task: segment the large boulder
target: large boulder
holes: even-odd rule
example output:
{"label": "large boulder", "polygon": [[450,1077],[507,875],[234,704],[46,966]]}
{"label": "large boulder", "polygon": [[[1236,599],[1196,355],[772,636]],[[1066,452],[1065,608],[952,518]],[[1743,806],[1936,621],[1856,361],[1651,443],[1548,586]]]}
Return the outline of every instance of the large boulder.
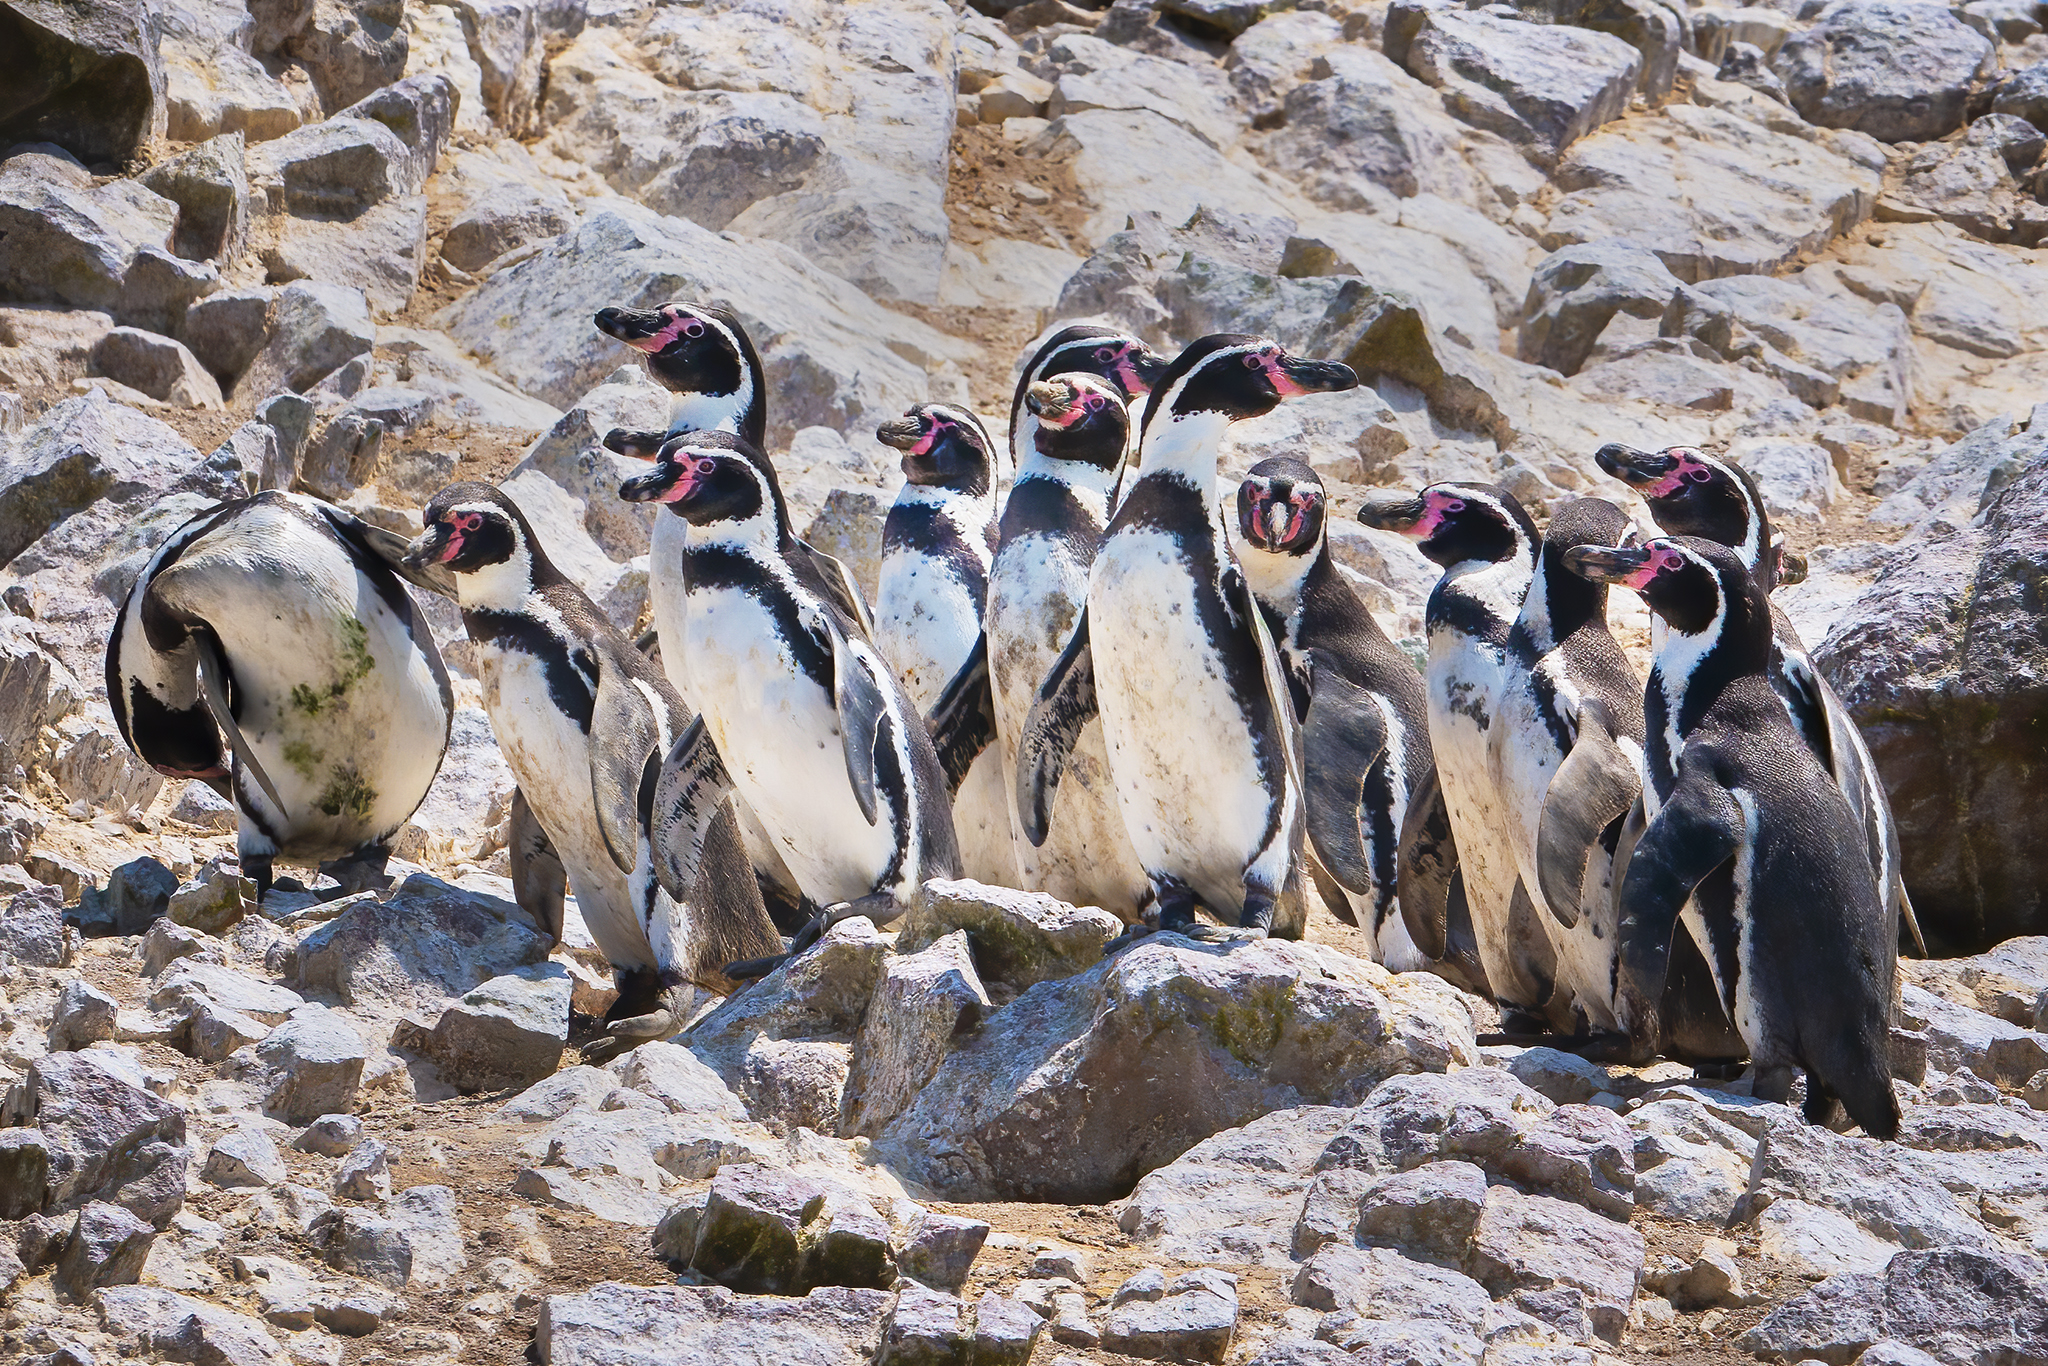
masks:
{"label": "large boulder", "polygon": [[888,1321],[892,1296],[879,1290],[830,1287],[815,1289],[803,1298],[738,1295],[722,1286],[637,1286],[606,1282],[579,1294],[549,1296],[541,1306],[534,1344],[541,1366],[656,1366],[687,1360],[746,1366],[864,1366],[874,1360]]}
{"label": "large boulder", "polygon": [[1470,176],[1456,149],[1466,130],[1446,114],[1416,79],[1382,54],[1357,44],[1334,47],[1314,64],[1315,79],[1296,85],[1284,99],[1285,122],[1268,141],[1267,156],[1274,168],[1300,176],[1312,196],[1341,207],[1358,192],[1347,183],[1357,177],[1372,181],[1405,198],[1428,191],[1455,198],[1470,191]]}
{"label": "large boulder", "polygon": [[1119,1213],[1119,1227],[1155,1255],[1179,1261],[1256,1264],[1283,1268],[1290,1265],[1296,1226],[1317,1160],[1350,1115],[1339,1107],[1313,1106],[1273,1112],[1203,1140],[1176,1160],[1142,1177]]}
{"label": "large boulder", "polygon": [[514,904],[448,884],[425,874],[414,874],[387,900],[361,899],[302,939],[297,954],[299,985],[306,989],[332,993],[344,1003],[362,1010],[438,1016],[450,997],[460,997],[491,978],[546,960],[549,941]]}
{"label": "large boulder", "polygon": [[1976,81],[1996,68],[1995,45],[1944,6],[1909,0],[1836,0],[1812,28],[1785,43],[1772,62],[1794,106],[1805,119],[1821,127],[1855,129],[1889,143],[1936,140],[1962,126]]}
{"label": "large boulder", "polygon": [[2034,833],[2048,766],[2048,661],[2037,586],[2044,571],[2043,533],[2048,529],[2048,460],[2032,453],[2018,470],[1994,459],[1983,487],[1983,509],[1964,526],[1938,525],[1892,558],[1815,654],[1865,733],[1900,824],[1904,876],[1923,929],[1949,952],[1972,952],[2048,926],[2048,859]]}
{"label": "large boulder", "polygon": [[52,142],[84,161],[125,163],[151,139],[163,137],[166,128],[165,71],[159,54],[155,17],[141,0],[99,0],[87,6],[56,0],[9,0],[0,6],[0,144]]}
{"label": "large boulder", "polygon": [[218,284],[218,272],[210,264],[183,260],[172,251],[180,211],[175,203],[136,181],[119,179],[95,186],[83,165],[47,146],[17,150],[0,163],[0,296],[13,301],[107,310],[122,320],[148,323],[166,331],[191,301]]}
{"label": "large boulder", "polygon": [[47,1158],[46,1186],[40,1197],[19,1202],[51,1213],[74,1209],[96,1199],[121,1206],[160,1229],[166,1227],[183,1203],[189,1158],[183,1109],[144,1090],[93,1051],[53,1053],[30,1065],[26,1077],[11,1089],[0,1109],[0,1124],[37,1126]]}
{"label": "large boulder", "polygon": [[1400,1072],[1437,1071],[1476,1060],[1470,1018],[1449,986],[1425,974],[1398,975],[1313,945],[1274,940],[1216,948],[1161,934],[1079,976],[1039,984],[987,1020],[976,1038],[950,1055],[912,1105],[880,1139],[907,1175],[955,1198],[1001,1198],[1093,1203],[1122,1196],[1147,1172],[1170,1162],[1205,1137],[1276,1109],[1307,1104],[1356,1104],[1382,1079]]}
{"label": "large boulder", "polygon": [[[1882,1270],[1837,1275],[1777,1309],[1737,1341],[1742,1349],[1777,1362],[1814,1358],[1839,1366],[1858,1360],[1876,1360],[1864,1351],[1887,1339],[1926,1352],[1933,1361],[1978,1363],[2031,1361],[2048,1357],[2048,1268],[2036,1257],[2006,1252],[1954,1247],[1896,1254]],[[1894,1356],[1889,1360],[1923,1359]]]}

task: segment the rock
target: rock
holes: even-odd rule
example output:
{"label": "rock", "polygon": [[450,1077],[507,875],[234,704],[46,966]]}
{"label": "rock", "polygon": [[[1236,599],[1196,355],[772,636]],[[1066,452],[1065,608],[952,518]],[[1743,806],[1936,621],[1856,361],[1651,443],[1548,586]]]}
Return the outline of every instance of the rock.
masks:
{"label": "rock", "polygon": [[358,901],[301,939],[297,956],[299,982],[306,990],[331,992],[351,1008],[438,1017],[450,997],[460,997],[491,978],[546,960],[548,941],[513,903],[462,889],[419,872],[407,877],[388,901]]}
{"label": "rock", "polygon": [[2039,768],[2031,762],[2035,718],[2042,710],[2040,650],[2028,625],[2037,616],[2022,586],[2034,572],[2030,536],[2048,506],[2048,465],[2037,462],[2018,470],[1997,490],[1986,488],[1985,509],[1972,524],[1918,541],[1909,554],[1895,555],[1816,651],[1816,660],[1862,728],[1887,787],[1900,825],[1904,875],[1924,930],[1948,952],[1975,951],[2048,925],[2033,841],[2024,838],[2022,813],[2032,808]]}
{"label": "rock", "polygon": [[407,194],[422,189],[435,171],[454,130],[458,92],[446,75],[436,72],[411,76],[384,86],[342,110],[337,119],[360,119],[384,125],[399,141],[406,151],[394,182]]}
{"label": "rock", "polygon": [[130,1083],[93,1051],[53,1053],[30,1064],[25,1078],[10,1090],[1,1119],[10,1125],[35,1124],[47,1153],[47,1191],[41,1206],[49,1214],[70,1210],[96,1199],[122,1206],[162,1229],[183,1203],[187,1165],[184,1111]]}
{"label": "rock", "polygon": [[1943,8],[1901,0],[1860,0],[1829,5],[1812,28],[1786,42],[1772,62],[1800,116],[1819,127],[1856,129],[1886,142],[1932,141],[1962,126],[1973,81],[1994,67],[1994,45]]}
{"label": "rock", "polygon": [[134,181],[118,180],[97,187],[48,174],[45,164],[54,158],[19,152],[0,164],[0,223],[8,233],[0,258],[0,293],[14,302],[44,302],[112,311],[118,320],[170,331],[189,303],[218,283],[218,271],[210,265],[182,261],[169,251],[179,212],[175,204]]}
{"label": "rock", "polygon": [[56,887],[36,887],[14,895],[0,914],[0,958],[36,967],[61,967],[69,964],[72,956],[72,938],[64,923],[62,893]]}
{"label": "rock", "polygon": [[842,1132],[876,1134],[911,1102],[960,1037],[975,1031],[991,1003],[976,973],[965,932],[956,931],[919,952],[891,954],[885,962],[857,1042],[847,1083]]}
{"label": "rock", "polygon": [[201,1173],[205,1180],[222,1187],[260,1186],[264,1187],[280,1185],[288,1178],[287,1168],[267,1134],[257,1127],[243,1126],[214,1141]]}
{"label": "rock", "polygon": [[737,1366],[862,1366],[871,1360],[885,1330],[892,1297],[880,1291],[834,1287],[818,1288],[802,1299],[740,1296],[721,1286],[641,1287],[606,1282],[578,1295],[551,1295],[541,1305],[535,1343],[541,1366],[564,1366],[601,1361],[636,1366],[695,1359],[733,1363]]}
{"label": "rock", "polygon": [[162,13],[162,53],[165,66],[170,139],[196,143],[219,135],[240,132],[252,143],[274,138],[298,126],[305,117],[292,93],[237,41],[250,21],[246,10],[168,7]]}
{"label": "rock", "polygon": [[442,1013],[423,1049],[438,1063],[443,1079],[466,1092],[521,1086],[553,1073],[560,1061],[569,1027],[570,977],[559,964],[549,964],[489,979]]}
{"label": "rock", "polygon": [[106,888],[96,894],[90,910],[82,904],[79,911],[80,919],[105,921],[113,925],[115,933],[142,933],[150,924],[167,913],[170,896],[177,890],[177,878],[157,860],[144,856],[117,867],[109,876]]}
{"label": "rock", "polygon": [[4,20],[17,56],[9,64],[7,113],[0,117],[0,144],[52,142],[83,161],[125,163],[166,130],[165,79],[153,16],[143,5],[126,0],[79,8],[49,0],[9,0]]}
{"label": "rock", "polygon": [[241,876],[238,862],[216,857],[208,861],[191,882],[183,884],[172,896],[167,907],[168,920],[178,926],[188,927],[208,935],[224,934],[243,920],[247,904],[254,899],[256,889],[253,882]]}
{"label": "rock", "polygon": [[1761,1253],[1768,1258],[1787,1263],[1807,1276],[1822,1278],[1846,1272],[1880,1271],[1899,1250],[1898,1245],[1871,1236],[1841,1212],[1793,1199],[1776,1199],[1755,1219]]}
{"label": "rock", "polygon": [[912,1280],[942,1291],[957,1291],[963,1284],[991,1229],[987,1222],[920,1209],[906,1229],[897,1259],[900,1273]]}
{"label": "rock", "polygon": [[1673,1304],[1683,1311],[1697,1311],[1717,1307],[1739,1307],[1748,1300],[1736,1260],[1736,1245],[1727,1239],[1708,1238],[1691,1266],[1668,1292]]}
{"label": "rock", "polygon": [[327,1114],[313,1121],[294,1143],[294,1147],[328,1157],[341,1157],[355,1148],[363,1133],[363,1125],[361,1120],[350,1114]]}
{"label": "rock", "polygon": [[[1306,944],[1264,940],[1216,956],[1164,934],[1078,976],[1039,984],[990,1017],[977,1037],[948,1057],[914,1103],[883,1135],[883,1148],[902,1155],[904,1173],[942,1191],[1014,1192],[1013,1198],[1097,1201],[1121,1196],[1144,1172],[1165,1164],[1210,1134],[1287,1105],[1355,1102],[1385,1075],[1475,1060],[1469,1018],[1446,983],[1419,975],[1400,976]],[[1108,1095],[1089,1079],[1099,1076],[1122,1079]]]}
{"label": "rock", "polygon": [[1365,1188],[1357,1203],[1356,1234],[1366,1245],[1388,1247],[1450,1266],[1463,1265],[1487,1195],[1486,1173],[1467,1162],[1432,1162],[1410,1171],[1381,1178]]}
{"label": "rock", "polygon": [[1635,1137],[1636,1201],[1641,1208],[1691,1222],[1726,1225],[1747,1190],[1764,1120],[1721,1111],[1690,1096],[1652,1100],[1627,1116]]}
{"label": "rock", "polygon": [[1141,1358],[1223,1362],[1234,1336],[1238,1314],[1237,1277],[1230,1272],[1205,1268],[1181,1274],[1166,1283],[1162,1297],[1128,1297],[1111,1309],[1102,1324],[1102,1343],[1107,1350]]}
{"label": "rock", "polygon": [[1626,239],[1565,245],[1547,258],[1533,276],[1517,341],[1521,358],[1570,375],[1576,374],[1591,355],[1603,332],[1618,313],[1643,320],[1662,319],[1682,285],[1653,251]]}
{"label": "rock", "polygon": [[223,1009],[252,1016],[266,1024],[281,1025],[307,1002],[290,989],[261,982],[241,972],[215,963],[188,958],[169,968],[149,996],[150,1008],[162,1011],[189,1009],[203,999]]}
{"label": "rock", "polygon": [[715,1116],[735,1122],[744,1122],[748,1117],[744,1106],[713,1070],[687,1048],[673,1042],[657,1041],[640,1045],[610,1065],[618,1084],[657,1100],[672,1113]]}
{"label": "rock", "polygon": [[[1290,1265],[1296,1225],[1315,1162],[1346,1120],[1347,1112],[1336,1107],[1307,1107],[1273,1112],[1204,1139],[1174,1161],[1143,1176],[1119,1213],[1119,1227],[1155,1255],[1182,1261],[1239,1262],[1280,1267]],[[1344,1230],[1347,1238],[1357,1221],[1355,1205]]]}
{"label": "rock", "polygon": [[2048,1352],[2048,1270],[2038,1258],[1988,1249],[1950,1247],[1898,1253],[1883,1270],[1839,1275],[1777,1309],[1737,1341],[1743,1350],[1781,1360],[1812,1357],[1845,1364],[1880,1341],[1890,1340],[1927,1351],[1942,1361],[2018,1360]]}
{"label": "rock", "polygon": [[691,1264],[701,1272],[746,1294],[790,1294],[799,1281],[803,1253],[801,1233],[823,1210],[826,1192],[813,1181],[751,1164],[724,1167],[714,1175]]}
{"label": "rock", "polygon": [[83,1048],[93,1043],[114,1038],[118,1004],[114,999],[82,979],[75,978],[66,982],[59,991],[49,1030],[51,1051]]}
{"label": "rock", "polygon": [[106,1288],[95,1297],[104,1329],[137,1356],[169,1361],[218,1362],[226,1366],[282,1366],[290,1360],[259,1321],[198,1299],[151,1286],[132,1285]]}
{"label": "rock", "polygon": [[154,166],[140,179],[144,185],[179,206],[178,226],[171,245],[176,254],[187,259],[231,263],[240,255],[249,235],[250,187],[246,171],[244,139],[240,132],[230,132],[203,142]]}
{"label": "rock", "polygon": [[933,1291],[912,1283],[898,1291],[883,1340],[883,1361],[914,1366],[944,1366],[948,1364],[974,1360],[975,1338],[967,1304],[956,1296]]}
{"label": "rock", "polygon": [[1996,86],[1993,92],[1991,107],[1994,112],[2020,118],[2038,128],[2048,125],[2048,63],[2038,63],[2016,70]]}
{"label": "rock", "polygon": [[976,974],[991,990],[1001,987],[1014,994],[1040,982],[1085,972],[1100,963],[1102,946],[1122,931],[1121,923],[1109,913],[1093,908],[1076,908],[1045,894],[995,887],[971,881],[935,879],[927,882],[899,928],[898,953],[918,953],[955,931],[964,930]]}
{"label": "rock", "polygon": [[1748,1214],[1760,1213],[1777,1200],[1788,1197],[1841,1212],[1870,1234],[1914,1249],[1946,1245],[1985,1246],[1996,1240],[1910,1151],[1840,1135],[1787,1118],[1774,1118],[1765,1131],[1757,1155],[1746,1202]]}
{"label": "rock", "polygon": [[666,429],[669,396],[637,367],[624,367],[582,397],[529,450],[511,474],[515,479],[531,471],[542,474],[583,504],[582,527],[603,553],[613,560],[625,560],[648,552],[654,515],[645,505],[627,503],[617,497],[617,487],[636,463],[605,450],[602,437],[615,428],[634,430]]}
{"label": "rock", "polygon": [[267,1112],[288,1123],[305,1123],[325,1114],[347,1112],[360,1084],[367,1053],[361,1038],[338,1013],[309,1006],[270,1032],[264,1039],[237,1051],[222,1069],[225,1075],[257,1086]]}
{"label": "rock", "polygon": [[1400,60],[1419,79],[1443,92],[1445,108],[1459,119],[1525,146],[1540,163],[1552,165],[1570,143],[1623,112],[1642,72],[1640,55],[1621,39],[1568,26],[1533,25],[1487,13],[1422,9],[1419,25]]}
{"label": "rock", "polygon": [[1361,177],[1405,198],[1431,192],[1462,200],[1472,189],[1470,172],[1454,151],[1465,130],[1424,93],[1425,87],[1387,57],[1366,47],[1347,45],[1330,49],[1315,60],[1311,79],[1288,91],[1280,108],[1285,120],[1268,141],[1267,155],[1274,167],[1301,176],[1309,195],[1336,208],[1355,207],[1359,192],[1352,182]]}
{"label": "rock", "polygon": [[92,356],[94,370],[132,388],[180,408],[219,408],[222,402],[218,384],[192,353],[177,341],[135,328],[118,326],[99,342]]}
{"label": "rock", "polygon": [[401,16],[377,0],[317,0],[313,3],[267,4],[250,42],[253,52],[261,58],[276,55],[292,58],[306,68],[323,108],[333,112],[398,79],[405,71],[410,46],[406,30],[395,21]]}
{"label": "rock", "polygon": [[303,393],[351,358],[370,352],[375,336],[364,294],[359,288],[301,280],[284,286],[269,304],[265,316],[266,341],[248,363],[246,371],[235,385],[239,398],[263,398],[284,388]]}
{"label": "rock", "polygon": [[1575,1291],[1597,1335],[1610,1342],[1619,1342],[1647,1255],[1643,1241],[1636,1231],[1554,1197],[1524,1194],[1504,1185],[1489,1189],[1469,1253],[1467,1271],[1493,1293]]}
{"label": "rock", "polygon": [[973,1342],[973,1359],[977,1364],[987,1362],[994,1366],[1026,1366],[1046,1322],[1036,1311],[1014,1299],[991,1292],[984,1293],[976,1303]]}
{"label": "rock", "polygon": [[2048,1038],[2033,1030],[2006,1023],[1974,1009],[1960,1007],[1911,985],[1901,987],[1900,1022],[1927,1034],[1928,1065],[1944,1073],[1968,1070],[1999,1086],[2017,1088],[2048,1066]]}
{"label": "rock", "polygon": [[335,286],[359,288],[378,317],[398,313],[410,302],[426,264],[427,204],[424,195],[410,194],[384,199],[345,219],[294,215],[280,219],[274,243],[264,252],[271,271],[280,277],[322,279]]}
{"label": "rock", "polygon": [[[180,338],[220,384],[226,394],[267,344],[270,309],[280,290],[270,285],[255,288],[223,290],[196,301],[187,309],[180,327]],[[186,790],[208,790],[195,783]],[[363,310],[363,322],[367,328],[367,310]]]}
{"label": "rock", "polygon": [[574,226],[574,217],[564,196],[517,184],[509,184],[480,198],[449,226],[441,250],[441,259],[463,271],[479,272],[497,258],[528,243],[560,236]]}
{"label": "rock", "polygon": [[1599,1106],[1563,1105],[1533,1125],[1500,1160],[1498,1172],[1529,1190],[1559,1196],[1626,1223],[1633,1211],[1636,1179],[1633,1138],[1626,1123],[1615,1112]]}
{"label": "rock", "polygon": [[333,1181],[335,1195],[359,1201],[382,1201],[390,1197],[390,1177],[387,1153],[383,1144],[374,1139],[365,1139],[350,1149],[337,1169]]}
{"label": "rock", "polygon": [[54,1281],[57,1287],[73,1297],[83,1299],[91,1290],[104,1286],[134,1285],[139,1279],[157,1230],[120,1206],[94,1201],[81,1208],[57,1266]]}
{"label": "rock", "polygon": [[38,1130],[25,1128],[0,1128],[0,1219],[17,1220],[35,1214],[41,1207],[49,1185],[50,1150]]}

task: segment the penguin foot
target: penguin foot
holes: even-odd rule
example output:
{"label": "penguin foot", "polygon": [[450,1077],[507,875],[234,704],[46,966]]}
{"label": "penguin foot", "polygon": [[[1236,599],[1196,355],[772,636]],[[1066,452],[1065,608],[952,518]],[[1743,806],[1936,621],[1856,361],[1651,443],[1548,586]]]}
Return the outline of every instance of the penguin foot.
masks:
{"label": "penguin foot", "polygon": [[730,963],[719,969],[724,976],[736,982],[749,984],[766,976],[795,956],[794,951]]}
{"label": "penguin foot", "polygon": [[335,896],[351,895],[363,891],[385,892],[395,885],[395,879],[384,870],[391,853],[386,846],[367,846],[337,860],[321,863],[319,872],[336,880],[341,885]]}
{"label": "penguin foot", "polygon": [[686,1019],[685,1008],[691,995],[688,983],[664,988],[655,999],[652,1011],[608,1022],[606,1035],[593,1040],[584,1046],[581,1056],[585,1065],[597,1065],[620,1056],[644,1043],[668,1038],[679,1032]]}
{"label": "penguin foot", "polygon": [[294,876],[287,876],[275,878],[268,883],[268,889],[294,894],[310,894],[308,889],[302,880]]}
{"label": "penguin foot", "polygon": [[1103,957],[1107,959],[1145,939],[1157,932],[1154,928],[1142,922],[1127,927],[1124,932],[1104,944]]}

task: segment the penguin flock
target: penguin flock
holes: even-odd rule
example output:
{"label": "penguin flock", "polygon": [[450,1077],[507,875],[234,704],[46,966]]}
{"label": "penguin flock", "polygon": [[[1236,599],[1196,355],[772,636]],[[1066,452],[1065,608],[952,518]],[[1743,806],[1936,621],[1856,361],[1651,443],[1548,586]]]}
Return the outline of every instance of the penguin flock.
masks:
{"label": "penguin flock", "polygon": [[[1128,925],[1109,953],[1157,932],[1213,943],[1303,935],[1313,904],[1353,925],[1391,971],[1433,971],[1498,1004],[1504,1039],[1635,1064],[1668,1055],[1724,1077],[1752,1065],[1755,1094],[1784,1101],[1803,1071],[1807,1117],[1892,1138],[1901,1122],[1887,1062],[1900,924],[1919,938],[1899,876],[1898,832],[1866,746],[1769,592],[1798,572],[1744,471],[1695,449],[1601,448],[1597,463],[1647,501],[1659,533],[1645,540],[1611,501],[1569,499],[1541,527],[1506,489],[1469,482],[1373,496],[1356,514],[1367,526],[1407,535],[1443,572],[1427,603],[1425,668],[1388,639],[1331,553],[1328,492],[1304,460],[1267,458],[1232,488],[1218,478],[1231,425],[1359,384],[1352,370],[1247,334],[1208,335],[1168,360],[1131,334],[1085,323],[1059,329],[1023,363],[1003,441],[965,405],[923,402],[877,427],[907,478],[885,522],[879,587],[872,605],[845,566],[797,535],[766,441],[768,386],[759,353],[730,308],[683,301],[597,313],[598,331],[637,350],[673,400],[665,430],[608,432],[608,449],[648,463],[618,494],[658,508],[649,556],[653,642],[628,640],[556,566],[513,500],[486,483],[453,483],[432,498],[410,543],[303,495],[264,493],[193,517],[151,558],[124,604],[106,656],[109,695],[126,741],[163,773],[209,781],[237,803],[243,864],[267,891],[274,859],[319,864],[346,886],[377,885],[390,841],[433,782],[453,710],[447,675],[405,583],[456,601],[494,730],[517,781],[508,850],[516,899],[558,937],[570,891],[620,990],[591,1056],[681,1031],[706,1004],[806,950],[837,919],[896,920],[931,878],[968,877],[1110,909]],[[1653,616],[1653,665],[1640,680],[1607,625],[1611,588],[1639,592]]]}

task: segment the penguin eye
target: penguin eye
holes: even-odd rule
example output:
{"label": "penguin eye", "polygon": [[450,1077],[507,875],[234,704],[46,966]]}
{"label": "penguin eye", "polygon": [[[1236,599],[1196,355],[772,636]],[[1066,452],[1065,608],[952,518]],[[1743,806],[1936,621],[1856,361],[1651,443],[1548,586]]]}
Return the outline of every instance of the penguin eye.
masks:
{"label": "penguin eye", "polygon": [[1704,467],[1695,467],[1684,471],[1684,477],[1702,485],[1711,481],[1713,471]]}
{"label": "penguin eye", "polygon": [[693,318],[684,322],[681,330],[683,335],[692,338],[700,338],[706,333],[705,325],[699,320]]}
{"label": "penguin eye", "polygon": [[1091,412],[1100,411],[1104,406],[1104,399],[1098,394],[1088,394],[1084,401],[1085,408]]}
{"label": "penguin eye", "polygon": [[1466,507],[1465,500],[1454,498],[1447,501],[1444,505],[1444,511],[1448,513],[1455,513],[1464,511]]}
{"label": "penguin eye", "polygon": [[1094,358],[1098,363],[1107,364],[1113,362],[1118,356],[1118,349],[1106,346],[1095,349]]}
{"label": "penguin eye", "polygon": [[1243,355],[1242,362],[1245,368],[1254,370],[1262,368],[1263,364],[1262,358],[1259,353],[1254,352]]}

